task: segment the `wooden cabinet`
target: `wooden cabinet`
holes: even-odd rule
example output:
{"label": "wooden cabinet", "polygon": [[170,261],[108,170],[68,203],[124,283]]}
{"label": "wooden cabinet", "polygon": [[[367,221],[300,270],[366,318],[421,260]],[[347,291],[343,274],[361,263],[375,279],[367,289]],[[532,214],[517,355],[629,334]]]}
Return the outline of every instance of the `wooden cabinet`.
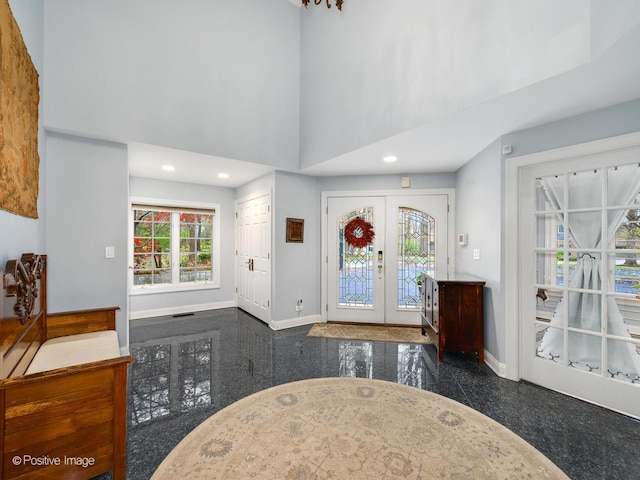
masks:
{"label": "wooden cabinet", "polygon": [[467,276],[451,276],[445,279],[430,276],[423,273],[422,306],[422,330],[424,335],[428,335],[436,346],[439,361],[443,360],[444,351],[473,352],[477,353],[479,363],[484,363],[483,296],[483,288],[486,282]]}

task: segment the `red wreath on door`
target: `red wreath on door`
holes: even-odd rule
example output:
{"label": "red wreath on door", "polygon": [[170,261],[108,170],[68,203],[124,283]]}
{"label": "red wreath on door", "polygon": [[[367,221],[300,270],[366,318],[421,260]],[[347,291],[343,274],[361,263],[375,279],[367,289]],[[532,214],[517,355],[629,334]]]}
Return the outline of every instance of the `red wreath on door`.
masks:
{"label": "red wreath on door", "polygon": [[372,243],[372,241],[375,235],[372,224],[360,217],[356,217],[347,223],[344,230],[345,239],[348,244],[355,247],[362,248]]}

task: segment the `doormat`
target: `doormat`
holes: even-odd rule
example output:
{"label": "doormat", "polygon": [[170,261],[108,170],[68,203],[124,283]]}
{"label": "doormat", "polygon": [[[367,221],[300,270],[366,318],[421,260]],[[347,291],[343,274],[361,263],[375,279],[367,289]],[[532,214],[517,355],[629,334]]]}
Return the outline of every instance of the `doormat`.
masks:
{"label": "doormat", "polygon": [[432,343],[428,336],[424,336],[420,327],[406,327],[375,325],[356,325],[336,323],[315,323],[309,331],[308,336],[313,337],[377,341],[382,341],[413,344],[428,344]]}

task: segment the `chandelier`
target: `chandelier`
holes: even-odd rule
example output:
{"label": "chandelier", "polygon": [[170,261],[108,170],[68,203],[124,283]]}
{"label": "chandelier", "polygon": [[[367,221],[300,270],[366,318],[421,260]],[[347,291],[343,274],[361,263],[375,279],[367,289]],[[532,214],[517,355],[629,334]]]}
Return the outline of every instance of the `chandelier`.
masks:
{"label": "chandelier", "polygon": [[[341,12],[342,8],[343,0],[336,0],[336,6]],[[310,2],[310,0],[302,0],[302,3],[307,9]],[[322,3],[322,0],[313,0],[316,6]],[[327,8],[331,8],[332,4],[331,6],[330,0],[326,0],[326,2]]]}

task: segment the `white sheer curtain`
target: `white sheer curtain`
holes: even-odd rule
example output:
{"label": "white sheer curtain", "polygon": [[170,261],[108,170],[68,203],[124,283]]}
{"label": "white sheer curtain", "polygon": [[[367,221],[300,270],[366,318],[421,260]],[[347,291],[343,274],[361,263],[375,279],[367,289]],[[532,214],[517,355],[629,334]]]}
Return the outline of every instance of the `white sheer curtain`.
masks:
{"label": "white sheer curtain", "polygon": [[[605,247],[613,241],[628,209],[617,209],[607,211],[607,233],[603,238],[599,211],[570,213],[566,219],[564,214],[559,215],[567,240],[571,241],[574,247],[585,251],[580,256],[568,284],[569,288],[592,290],[601,290],[602,281],[600,256],[592,251]],[[583,172],[578,179],[566,182],[563,175],[545,178],[541,181],[544,192],[555,210],[565,210],[565,190],[568,186],[569,208],[574,209],[599,207],[602,188],[602,172]],[[601,331],[601,303],[602,295],[588,292],[570,292],[560,300],[550,323],[553,326],[564,326],[565,305],[567,301],[568,326],[582,329],[597,333]],[[568,364],[577,368],[593,371],[601,371],[602,340],[600,336],[570,332],[568,345]],[[640,188],[640,166],[631,168],[611,169],[605,172],[608,185],[607,204],[611,206],[630,205],[637,196]],[[633,344],[626,342],[608,342],[607,365],[608,375],[626,381],[640,381],[640,358]],[[564,353],[564,330],[556,328],[548,328],[541,341],[537,354],[542,357],[555,360],[567,358]],[[607,333],[614,335],[631,338],[615,300],[612,296],[605,296],[607,303]]]}

